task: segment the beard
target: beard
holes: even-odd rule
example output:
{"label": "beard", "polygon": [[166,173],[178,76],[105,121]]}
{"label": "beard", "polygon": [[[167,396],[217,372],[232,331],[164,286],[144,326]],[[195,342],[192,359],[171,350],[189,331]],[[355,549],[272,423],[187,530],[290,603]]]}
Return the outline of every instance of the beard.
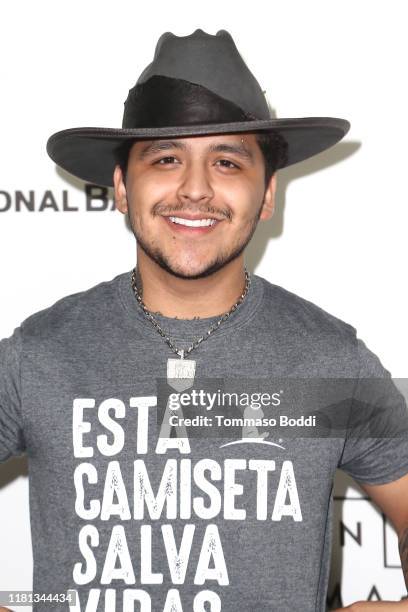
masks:
{"label": "beard", "polygon": [[237,241],[230,249],[218,254],[212,261],[208,262],[204,270],[198,273],[191,274],[182,272],[175,268],[170,259],[163,251],[160,247],[149,244],[149,243],[138,229],[129,209],[128,216],[129,224],[134,235],[137,243],[146,255],[148,257],[168,273],[178,278],[187,279],[198,279],[207,277],[221,269],[240,256],[250,242],[258,224],[262,209],[262,204],[253,218],[251,218],[246,227],[246,231],[241,233]]}

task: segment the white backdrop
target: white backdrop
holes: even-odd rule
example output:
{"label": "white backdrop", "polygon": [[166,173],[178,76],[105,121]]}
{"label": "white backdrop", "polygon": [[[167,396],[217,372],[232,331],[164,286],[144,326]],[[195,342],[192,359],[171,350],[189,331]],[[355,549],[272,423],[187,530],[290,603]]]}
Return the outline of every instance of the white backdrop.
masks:
{"label": "white backdrop", "polygon": [[[0,222],[1,300],[0,337],[8,336],[23,319],[65,295],[80,291],[131,268],[135,262],[135,242],[120,213],[109,210],[87,211],[83,183],[56,169],[44,150],[48,135],[60,129],[81,126],[120,127],[126,93],[152,58],[157,38],[166,31],[185,36],[199,27],[214,35],[220,28],[230,31],[241,53],[265,91],[269,102],[278,117],[333,116],[348,118],[352,127],[345,141],[328,152],[278,173],[278,208],[271,222],[260,224],[249,249],[247,260],[250,270],[298,294],[355,326],[363,339],[395,377],[408,377],[406,357],[408,297],[406,276],[408,207],[406,186],[407,162],[407,8],[405,0],[331,0],[278,0],[242,2],[206,0],[205,4],[185,0],[142,3],[131,0],[71,2],[15,0],[1,4],[0,71],[1,94],[0,195]],[[344,606],[357,599],[400,599],[405,591],[394,532],[351,481],[339,476],[336,482],[336,513],[330,593],[340,587]],[[25,459],[0,465],[0,589],[31,589],[32,568]],[[18,192],[30,199],[34,210],[17,210]]]}

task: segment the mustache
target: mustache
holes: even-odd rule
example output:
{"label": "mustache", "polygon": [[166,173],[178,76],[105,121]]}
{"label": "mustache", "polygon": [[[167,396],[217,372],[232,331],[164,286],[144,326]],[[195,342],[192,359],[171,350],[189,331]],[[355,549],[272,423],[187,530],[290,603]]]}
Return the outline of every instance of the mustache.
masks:
{"label": "mustache", "polygon": [[198,212],[209,215],[213,215],[216,217],[223,217],[231,221],[232,215],[230,209],[224,208],[216,208],[212,206],[205,205],[198,206],[186,205],[181,203],[177,203],[173,205],[168,205],[161,203],[159,203],[154,206],[152,211],[154,216],[163,214],[170,215],[174,213],[181,212],[188,212],[198,213]]}

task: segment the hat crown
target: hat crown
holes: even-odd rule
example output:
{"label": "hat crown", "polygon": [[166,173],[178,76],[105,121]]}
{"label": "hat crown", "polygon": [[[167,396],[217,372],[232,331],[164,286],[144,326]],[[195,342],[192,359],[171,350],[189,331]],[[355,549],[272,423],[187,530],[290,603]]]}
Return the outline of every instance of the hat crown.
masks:
{"label": "hat crown", "polygon": [[54,161],[68,172],[94,184],[112,186],[114,168],[127,152],[130,142],[140,139],[172,138],[254,132],[274,134],[274,143],[279,142],[285,154],[279,158],[277,168],[282,168],[308,158],[332,146],[344,136],[351,125],[346,120],[332,117],[272,118],[265,97],[259,84],[240,55],[229,32],[220,29],[215,36],[197,28],[191,35],[180,37],[166,31],[158,40],[153,60],[144,70],[125,101],[122,128],[73,128],[57,132],[48,139],[47,152]]}
{"label": "hat crown", "polygon": [[265,97],[259,84],[240,55],[230,33],[225,30],[220,30],[214,35],[209,34],[198,28],[191,34],[187,36],[177,36],[170,32],[164,33],[157,42],[153,61],[148,65],[139,77],[135,87],[147,81],[153,76],[166,76],[171,78],[182,79],[204,87],[221,97],[235,104],[245,112],[252,114],[254,118],[267,119],[271,117]]}

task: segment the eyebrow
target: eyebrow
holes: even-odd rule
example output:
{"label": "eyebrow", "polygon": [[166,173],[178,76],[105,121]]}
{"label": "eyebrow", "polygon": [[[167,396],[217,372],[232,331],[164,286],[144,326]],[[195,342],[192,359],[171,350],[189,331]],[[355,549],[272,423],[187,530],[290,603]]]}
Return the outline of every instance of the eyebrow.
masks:
{"label": "eyebrow", "polygon": [[[188,148],[185,144],[179,141],[163,140],[156,140],[146,145],[140,152],[138,156],[140,160],[142,160],[149,156],[159,152],[174,149],[183,150],[187,150]],[[234,154],[242,158],[251,163],[254,163],[254,157],[251,151],[242,144],[235,144],[219,143],[208,146],[208,152],[222,152]]]}

